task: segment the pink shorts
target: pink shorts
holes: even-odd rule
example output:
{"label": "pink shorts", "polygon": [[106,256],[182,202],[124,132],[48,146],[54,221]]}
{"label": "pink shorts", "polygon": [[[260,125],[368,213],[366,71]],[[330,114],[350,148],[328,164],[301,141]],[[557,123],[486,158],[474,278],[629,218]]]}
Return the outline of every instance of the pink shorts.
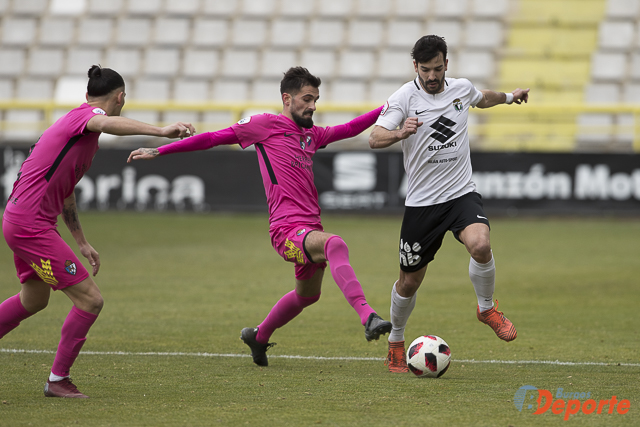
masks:
{"label": "pink shorts", "polygon": [[326,266],[326,262],[316,263],[310,260],[309,256],[304,248],[304,241],[309,232],[316,230],[324,231],[320,223],[311,225],[296,224],[277,228],[270,230],[272,244],[275,250],[286,260],[295,264],[295,277],[299,280],[309,280],[318,269],[324,269]]}
{"label": "pink shorts", "polygon": [[7,243],[14,254],[14,261],[18,277],[21,283],[31,279],[44,281],[54,290],[59,290],[79,283],[89,277],[88,272],[68,245],[61,237],[56,228],[44,229],[35,229],[14,224],[3,219],[2,226],[4,236]]}

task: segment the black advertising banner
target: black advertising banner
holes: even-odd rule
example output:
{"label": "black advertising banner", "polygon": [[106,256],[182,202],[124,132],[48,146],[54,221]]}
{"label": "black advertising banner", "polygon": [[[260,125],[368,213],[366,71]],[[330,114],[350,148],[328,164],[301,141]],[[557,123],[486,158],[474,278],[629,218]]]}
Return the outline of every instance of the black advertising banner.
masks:
{"label": "black advertising banner", "polygon": [[[267,212],[266,201],[255,151],[215,149],[201,152],[177,154],[146,161],[126,162],[130,150],[100,149],[89,171],[77,186],[77,199],[80,209],[117,210],[258,211]],[[537,214],[597,214],[640,215],[640,154],[496,153],[472,152],[473,179],[482,195],[487,212],[500,215]],[[382,213],[402,213],[406,187],[402,154],[394,151],[320,151],[314,157],[314,173],[321,206],[324,211]],[[20,166],[26,157],[27,149],[7,146],[3,151],[3,160],[0,164],[0,184],[6,202]]]}

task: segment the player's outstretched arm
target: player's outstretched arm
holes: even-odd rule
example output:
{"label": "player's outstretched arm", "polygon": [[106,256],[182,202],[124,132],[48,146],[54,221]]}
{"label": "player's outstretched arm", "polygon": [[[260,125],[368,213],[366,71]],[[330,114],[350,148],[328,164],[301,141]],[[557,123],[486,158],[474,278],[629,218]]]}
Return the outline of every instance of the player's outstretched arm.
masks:
{"label": "player's outstretched arm", "polygon": [[401,128],[392,130],[389,130],[381,126],[377,125],[373,129],[369,138],[369,144],[372,149],[386,148],[416,133],[419,127],[422,126],[423,122],[419,122],[417,117],[408,117]]}
{"label": "player's outstretched arm", "polygon": [[158,148],[140,148],[131,152],[127,160],[127,163],[131,163],[132,160],[148,160],[152,159],[156,157],[160,154]]}
{"label": "player's outstretched arm", "polygon": [[514,103],[519,104],[528,102],[528,94],[530,89],[522,89],[518,88],[510,93],[505,93],[488,90],[480,90],[483,94],[483,99],[475,106],[479,108],[489,108],[501,104],[510,104]]}
{"label": "player's outstretched arm", "polygon": [[120,116],[112,116],[96,115],[88,121],[86,128],[90,131],[95,132],[101,132],[119,136],[136,135],[142,135],[172,138],[182,138],[194,135],[195,131],[194,127],[189,123],[177,122],[164,127],[160,127],[124,117]]}
{"label": "player's outstretched arm", "polygon": [[77,244],[82,255],[87,258],[92,267],[92,272],[94,277],[98,272],[101,264],[98,252],[88,243],[85,237],[78,217],[75,196],[73,192],[69,197],[64,200],[64,205],[62,213],[63,220]]}

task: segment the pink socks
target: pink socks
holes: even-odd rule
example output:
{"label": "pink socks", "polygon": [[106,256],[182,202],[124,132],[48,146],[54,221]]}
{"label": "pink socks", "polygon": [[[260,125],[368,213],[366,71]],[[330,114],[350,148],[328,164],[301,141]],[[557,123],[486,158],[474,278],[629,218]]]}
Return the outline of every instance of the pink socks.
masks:
{"label": "pink socks", "polygon": [[266,344],[273,333],[276,329],[282,327],[302,312],[304,308],[318,301],[320,297],[320,294],[310,297],[305,297],[299,296],[294,289],[283,296],[274,306],[263,322],[258,326],[259,330],[255,340],[261,343]]}
{"label": "pink socks", "polygon": [[51,370],[53,374],[63,377],[69,376],[70,369],[77,357],[86,339],[86,335],[98,316],[79,309],[74,306],[68,315],[63,325],[61,332],[61,338],[52,368]]}
{"label": "pink socks", "polygon": [[340,236],[332,236],[327,241],[325,245],[325,256],[329,263],[331,273],[334,280],[343,293],[349,304],[353,307],[360,317],[362,325],[365,324],[370,314],[375,312],[368,304],[361,286],[349,262],[349,254],[347,245]]}
{"label": "pink socks", "polygon": [[20,294],[17,294],[4,301],[0,306],[0,338],[4,337],[9,332],[17,327],[23,319],[24,320],[34,314],[27,311],[23,306],[20,300]]}

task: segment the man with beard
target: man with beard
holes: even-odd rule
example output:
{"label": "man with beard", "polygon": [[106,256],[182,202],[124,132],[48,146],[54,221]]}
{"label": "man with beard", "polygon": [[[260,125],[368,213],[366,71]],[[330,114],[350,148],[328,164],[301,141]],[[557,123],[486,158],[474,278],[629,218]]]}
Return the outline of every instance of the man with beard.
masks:
{"label": "man with beard", "polygon": [[412,51],[413,62],[417,77],[392,94],[378,119],[369,139],[371,148],[384,148],[401,141],[408,184],[404,216],[401,229],[399,254],[400,274],[392,289],[391,302],[391,320],[393,327],[389,337],[389,351],[386,363],[392,372],[408,372],[404,346],[404,329],[416,302],[416,293],[425,276],[427,266],[434,258],[448,229],[465,246],[470,255],[469,275],[477,296],[477,319],[491,327],[499,338],[507,342],[515,339],[517,335],[515,327],[492,303],[495,286],[495,267],[490,242],[489,222],[483,210],[482,201],[471,178],[472,173],[467,125],[469,107],[487,108],[502,104],[527,102],[529,89],[517,89],[507,94],[490,90],[478,90],[466,79],[444,78],[448,63],[447,46],[443,38],[431,34],[418,39]]}
{"label": "man with beard", "polygon": [[313,116],[319,96],[320,80],[303,67],[293,67],[285,73],[280,86],[283,109],[281,115],[261,114],[245,118],[229,128],[188,138],[179,143],[169,144],[156,149],[142,148],[133,151],[127,160],[149,159],[166,154],[207,149],[224,144],[239,144],[243,149],[255,144],[269,208],[270,235],[273,247],[284,259],[295,264],[295,289],[285,295],[277,302],[263,322],[255,328],[243,328],[240,338],[250,347],[254,363],[260,366],[268,366],[266,351],[274,344],[268,342],[273,332],[293,319],[306,307],[318,301],[326,262],[329,262],[331,274],[347,300],[357,313],[365,330],[365,337],[370,342],[391,330],[391,323],[383,320],[368,304],[360,284],[349,262],[348,248],[341,237],[324,231],[321,222],[317,190],[314,183],[312,156],[320,149],[335,141],[356,136],[374,124],[382,108],[375,109],[345,124],[326,128],[314,126]]}

